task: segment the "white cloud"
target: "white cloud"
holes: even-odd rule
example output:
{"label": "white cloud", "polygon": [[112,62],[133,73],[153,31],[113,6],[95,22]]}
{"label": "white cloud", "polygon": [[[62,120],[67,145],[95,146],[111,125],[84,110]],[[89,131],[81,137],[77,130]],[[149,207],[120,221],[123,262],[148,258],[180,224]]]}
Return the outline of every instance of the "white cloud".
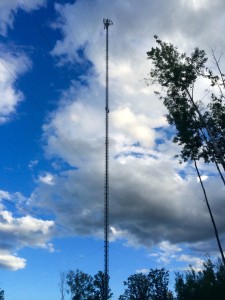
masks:
{"label": "white cloud", "polygon": [[31,65],[31,63],[27,57],[24,53],[20,52],[11,51],[0,45],[0,83],[1,81],[0,90],[0,96],[1,100],[0,103],[0,124],[7,122],[13,113],[15,113],[18,103],[23,100],[23,95],[21,91],[19,91],[19,87],[17,85],[17,80],[19,75],[21,75],[29,69]]}
{"label": "white cloud", "polygon": [[14,20],[15,14],[19,9],[30,10],[38,9],[41,6],[45,4],[46,0],[31,0],[27,1],[17,0],[1,0],[0,5],[0,34],[3,35],[7,35],[7,28],[11,26],[12,29]]}
{"label": "white cloud", "polygon": [[39,177],[39,181],[49,185],[54,185],[54,176],[52,174],[48,173],[47,173],[43,175],[40,175]]}
{"label": "white cloud", "polygon": [[[18,243],[17,246],[24,247],[24,246],[45,247],[45,243],[46,239],[50,238],[54,225],[54,221],[46,221],[34,218],[28,215],[23,217],[17,218],[13,216],[11,212],[4,210],[0,211],[0,228],[1,236],[7,235],[7,243],[10,243],[13,248],[14,243]],[[5,244],[4,243],[4,238],[1,243]]]}
{"label": "white cloud", "polygon": [[[24,99],[23,93],[19,90],[20,88],[17,81],[19,76],[26,72],[30,67],[31,63],[26,55],[20,51],[16,50],[12,50],[4,47],[0,43],[0,100],[0,124],[7,122],[10,118],[16,111],[17,105]],[[14,19],[17,12],[20,9],[26,10],[28,12],[39,8],[45,4],[47,0],[33,0],[29,1],[15,0],[1,0],[0,5],[0,35],[7,36],[7,31],[8,27],[13,28]]]}
{"label": "white cloud", "polygon": [[166,241],[161,241],[157,246],[157,252],[153,252],[149,254],[149,257],[155,257],[158,263],[161,264],[166,265],[170,263],[172,261],[176,260],[177,258],[180,254],[178,253],[182,252],[182,248],[175,244],[171,244],[170,242]]}
{"label": "white cloud", "polygon": [[20,258],[14,255],[9,254],[7,251],[0,251],[0,268],[7,269],[14,271],[25,268],[26,264],[26,260],[24,258]]}
{"label": "white cloud", "polygon": [[164,241],[160,243],[159,248],[162,251],[168,253],[168,255],[171,255],[171,253],[176,253],[181,251],[182,249],[176,245],[174,245],[168,242],[168,241]]}
{"label": "white cloud", "polygon": [[[202,181],[206,181],[208,178],[208,176],[206,175],[202,175],[201,178]],[[197,178],[197,181],[200,182],[200,180],[201,179]]]}
{"label": "white cloud", "polygon": [[130,108],[126,107],[124,108],[119,108],[116,110],[112,111],[111,115],[112,121],[113,126],[117,128],[120,133],[124,135],[123,138],[124,142],[127,140],[131,142],[135,141],[139,142],[145,146],[151,148],[154,146],[155,136],[154,130],[151,129],[150,126],[151,121],[147,117],[146,115],[138,115],[133,113]]}
{"label": "white cloud", "polygon": [[0,191],[1,204],[0,217],[0,234],[1,238],[0,243],[0,267],[8,269],[13,270],[24,268],[26,264],[26,260],[22,258],[18,257],[16,253],[21,249],[25,247],[30,247],[47,249],[50,253],[54,251],[54,246],[48,241],[51,240],[54,230],[54,222],[45,220],[38,219],[28,215],[18,217],[14,216],[12,212],[8,211],[3,205],[4,199],[9,200],[13,203],[15,203],[15,207],[17,207],[21,215],[24,210],[20,208],[20,201],[23,201],[25,204],[25,198],[19,193],[11,194],[5,191]]}
{"label": "white cloud", "polygon": [[[210,5],[211,4],[209,0],[204,0],[200,2],[196,0],[187,0],[185,4],[186,5],[190,8],[188,9],[195,10],[202,10],[207,9]],[[214,5],[215,4],[216,4],[220,1],[215,1]]]}
{"label": "white cloud", "polygon": [[203,264],[203,260],[201,258],[192,256],[193,255],[183,254],[177,259],[177,260],[181,262],[189,263],[187,264],[190,266],[195,270],[198,271],[202,270]]}
{"label": "white cloud", "polygon": [[136,270],[136,273],[148,274],[150,270],[146,268],[142,268],[144,269],[140,269]]}
{"label": "white cloud", "polygon": [[[161,38],[176,44],[188,52],[193,45],[205,48],[219,44],[224,33],[223,1],[205,1],[200,4],[194,0],[180,2],[173,0],[145,1],[141,3],[135,0],[125,1],[116,0],[111,2],[78,0],[73,4],[55,5],[60,17],[52,26],[60,29],[64,36],[62,40],[58,40],[52,53],[62,64],[79,62],[87,68],[86,59],[91,62],[91,66],[83,77],[88,85],[72,82],[70,88],[63,93],[58,109],[51,114],[51,121],[43,126],[44,135],[46,143],[45,150],[49,157],[60,157],[73,167],[80,167],[57,175],[46,173],[39,176],[39,184],[29,200],[30,205],[38,206],[55,214],[58,222],[74,230],[75,235],[103,237],[104,141],[105,53],[105,31],[101,20],[107,16],[115,23],[110,29],[110,115],[110,212],[111,240],[126,239],[128,244],[134,246],[144,245],[150,248],[157,244],[160,252],[151,254],[162,263],[168,263],[172,258],[199,266],[200,260],[181,254],[181,248],[175,244],[184,242],[193,247],[198,245],[198,250],[206,249],[206,241],[210,241],[209,250],[214,247],[211,242],[214,235],[201,192],[192,168],[186,164],[179,166],[172,156],[178,152],[178,147],[172,144],[164,129],[168,128],[164,115],[166,111],[161,102],[153,94],[154,87],[145,87],[144,78],[152,65],[146,59],[146,53],[154,44],[153,35],[158,34]],[[54,252],[54,246],[49,242],[54,232],[54,222],[40,220],[30,216],[16,217],[4,208],[2,199],[25,201],[22,195],[0,191],[1,206],[0,217],[0,233],[3,238],[0,243],[0,266],[15,270],[25,267],[26,261],[13,253],[24,247],[40,247]],[[15,80],[30,68],[31,63],[23,53],[9,51],[0,46],[0,123],[6,123],[16,111],[17,106],[24,98]],[[220,225],[223,237],[225,227],[223,198],[224,192],[216,178],[207,177],[205,183],[210,197],[213,201],[215,216]],[[18,9],[28,10],[22,1],[10,0],[2,0],[0,4],[0,34],[7,35],[7,27],[13,27],[14,15]],[[31,10],[36,9],[45,4],[44,0],[30,0],[28,3]],[[155,131],[156,127],[162,127],[162,131]],[[33,161],[30,165],[31,169],[37,162]],[[211,167],[201,167],[208,171]],[[163,140],[159,145],[157,139]],[[64,22],[64,14],[68,23]]]}
{"label": "white cloud", "polygon": [[122,239],[126,238],[127,234],[128,233],[124,230],[120,230],[112,226],[110,226],[110,241],[114,241],[118,239]]}
{"label": "white cloud", "polygon": [[29,163],[28,167],[31,169],[32,169],[36,166],[38,165],[38,160],[31,160]]}
{"label": "white cloud", "polygon": [[0,190],[0,197],[1,201],[3,199],[8,199],[9,201],[10,197],[10,193],[6,191]]}
{"label": "white cloud", "polygon": [[[178,182],[176,175],[176,161],[171,166],[171,161],[148,158],[139,158],[133,156],[122,165],[117,159],[110,160],[110,225],[112,229],[112,239],[126,239],[128,243],[133,246],[144,245],[149,247],[163,240],[169,241],[160,244],[161,258],[165,261],[172,258],[172,252],[179,251],[179,247],[172,245],[185,242],[191,244],[201,240],[212,239],[214,235],[209,216],[200,187],[196,181],[196,175],[187,179],[180,177]],[[79,170],[66,171],[59,176],[55,176],[55,186],[43,184],[34,191],[32,204],[47,208],[57,216],[57,221],[69,228],[73,228],[75,234],[87,236],[93,235],[98,237],[103,235],[103,202],[104,168],[101,163],[91,163],[82,166]],[[207,190],[211,190],[214,186],[214,201],[223,207],[223,189],[219,189],[220,183],[216,180],[212,182],[207,182]],[[220,220],[221,234],[223,234],[224,222],[223,216],[224,210],[214,210],[216,218]],[[211,200],[212,195],[208,194]]]}
{"label": "white cloud", "polygon": [[[146,87],[143,79],[149,71],[151,64],[146,59],[146,53],[154,44],[153,35],[158,34],[162,39],[174,43],[183,50],[190,52],[192,47],[198,46],[207,49],[210,35],[210,47],[220,43],[225,26],[221,26],[220,18],[213,18],[221,15],[222,1],[217,1],[213,8],[207,1],[203,9],[190,4],[184,10],[185,2],[171,1],[145,1],[141,4],[136,1],[122,2],[118,0],[111,2],[99,9],[104,2],[99,1],[95,4],[77,0],[75,4],[57,5],[57,10],[62,17],[53,25],[62,30],[64,38],[58,41],[52,53],[62,64],[77,62],[81,63],[88,59],[91,63],[85,78],[88,84],[84,85],[72,81],[70,89],[63,94],[58,109],[52,113],[50,122],[44,125],[43,129],[46,142],[46,153],[51,157],[59,157],[78,169],[64,172],[55,177],[55,186],[40,183],[31,198],[33,205],[38,205],[55,213],[60,223],[74,229],[75,234],[88,236],[93,235],[98,237],[102,235],[104,170],[104,136],[105,58],[105,33],[101,19],[107,16],[115,23],[110,29],[110,59],[109,63],[110,85],[110,205],[110,216],[113,238],[126,238],[130,245],[159,246],[161,262],[169,262],[171,256],[177,257],[181,250],[175,243],[186,243],[191,246],[200,241],[210,241],[214,236],[207,210],[200,187],[196,181],[196,175],[192,167],[188,164],[179,165],[173,157],[180,150],[177,145],[172,144],[164,115],[166,111],[162,103],[154,95],[152,86]],[[221,228],[221,236],[225,234],[225,227],[223,198],[224,190],[217,178],[209,176],[205,183],[210,198],[214,204],[214,211]],[[86,18],[82,16],[83,10],[87,12]],[[209,166],[201,167],[209,172]],[[200,81],[199,86],[205,85]],[[64,14],[68,22],[64,21]]]}

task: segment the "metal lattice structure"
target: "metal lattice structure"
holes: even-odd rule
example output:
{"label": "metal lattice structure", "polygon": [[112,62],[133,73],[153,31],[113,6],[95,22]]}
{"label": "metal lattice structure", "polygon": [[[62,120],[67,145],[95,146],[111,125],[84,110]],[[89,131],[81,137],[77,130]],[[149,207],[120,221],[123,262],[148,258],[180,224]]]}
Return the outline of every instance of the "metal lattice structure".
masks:
{"label": "metal lattice structure", "polygon": [[109,80],[108,69],[109,57],[108,53],[109,43],[108,30],[109,26],[113,24],[111,20],[107,19],[103,19],[104,28],[106,29],[106,78],[105,101],[105,177],[104,200],[104,282],[104,300],[108,300],[109,282],[109,273],[108,275],[109,269],[109,165],[108,158],[109,138],[108,130],[109,128],[109,97],[108,86]]}

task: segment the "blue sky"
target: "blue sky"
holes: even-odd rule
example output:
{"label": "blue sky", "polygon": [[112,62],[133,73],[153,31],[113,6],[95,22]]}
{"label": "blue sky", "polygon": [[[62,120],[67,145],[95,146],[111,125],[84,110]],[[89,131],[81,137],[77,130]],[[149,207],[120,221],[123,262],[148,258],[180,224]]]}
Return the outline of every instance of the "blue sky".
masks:
{"label": "blue sky", "polygon": [[[188,164],[180,165],[174,155],[179,153],[179,148],[171,142],[171,136],[174,131],[168,125],[164,117],[166,110],[154,94],[155,87],[146,85],[144,80],[152,65],[146,58],[146,53],[154,44],[154,33],[162,39],[175,44],[183,51],[190,52],[196,46],[206,50],[211,55],[212,48],[218,56],[224,48],[224,4],[222,0],[208,1],[189,0],[185,1],[86,0],[69,1],[21,0],[1,0],[0,9],[0,163],[0,287],[5,290],[7,300],[38,300],[61,299],[58,286],[60,272],[78,268],[93,275],[103,268],[104,141],[105,61],[105,34],[103,18],[110,18],[114,24],[109,28],[110,40],[110,59],[109,63],[110,85],[110,156],[110,266],[111,286],[116,300],[123,291],[123,282],[131,274],[157,267],[164,267],[170,270],[173,279],[173,272],[185,269],[191,264],[198,269],[206,253],[216,257],[218,253],[210,221],[201,190],[192,166]],[[214,166],[199,164],[223,243],[225,235],[225,221],[224,188],[218,178]],[[195,93],[195,100],[203,98],[206,104],[205,89],[208,83],[199,81]]]}

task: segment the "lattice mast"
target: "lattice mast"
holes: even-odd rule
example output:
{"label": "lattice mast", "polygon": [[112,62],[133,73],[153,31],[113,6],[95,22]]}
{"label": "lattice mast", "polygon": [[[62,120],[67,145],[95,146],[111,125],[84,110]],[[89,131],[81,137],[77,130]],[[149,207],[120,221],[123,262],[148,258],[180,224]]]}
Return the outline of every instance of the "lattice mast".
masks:
{"label": "lattice mast", "polygon": [[104,282],[104,300],[108,300],[109,282],[109,273],[108,275],[109,269],[109,161],[108,156],[109,140],[109,136],[108,132],[109,126],[109,86],[108,88],[109,78],[108,69],[109,57],[108,53],[109,43],[108,30],[109,26],[113,24],[111,20],[107,19],[103,19],[104,28],[106,29],[106,77],[105,100],[105,177],[104,200]]}

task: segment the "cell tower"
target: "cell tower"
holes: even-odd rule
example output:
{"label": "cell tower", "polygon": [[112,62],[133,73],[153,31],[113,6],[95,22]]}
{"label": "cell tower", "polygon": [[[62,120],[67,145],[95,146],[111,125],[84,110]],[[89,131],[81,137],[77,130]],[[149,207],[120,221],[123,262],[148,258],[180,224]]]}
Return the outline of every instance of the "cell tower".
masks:
{"label": "cell tower", "polygon": [[107,19],[103,19],[104,28],[106,29],[106,78],[105,101],[105,176],[104,199],[104,300],[108,300],[109,280],[109,273],[108,275],[109,267],[109,212],[109,171],[108,154],[109,138],[108,134],[109,122],[109,99],[108,94],[109,96],[108,89],[109,78],[108,73],[108,64],[109,60],[108,49],[109,41],[108,34],[108,30],[109,26],[113,24],[111,20]]}

